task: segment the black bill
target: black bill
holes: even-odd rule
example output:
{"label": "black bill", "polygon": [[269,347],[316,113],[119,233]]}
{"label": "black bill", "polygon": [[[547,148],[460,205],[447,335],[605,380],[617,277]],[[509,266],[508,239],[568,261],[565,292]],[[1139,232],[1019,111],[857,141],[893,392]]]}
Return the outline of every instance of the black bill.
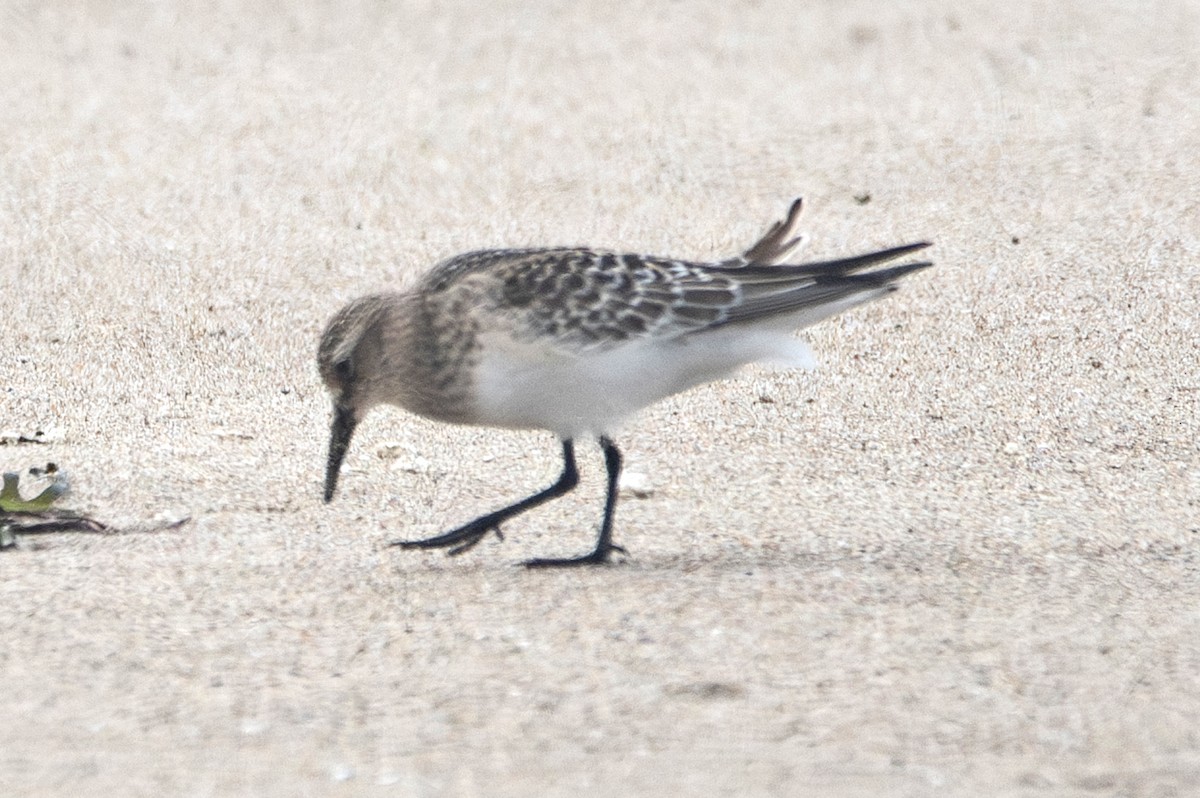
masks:
{"label": "black bill", "polygon": [[335,404],[328,454],[324,493],[324,499],[327,503],[331,501],[335,492],[340,469],[348,448],[357,423],[352,410]]}

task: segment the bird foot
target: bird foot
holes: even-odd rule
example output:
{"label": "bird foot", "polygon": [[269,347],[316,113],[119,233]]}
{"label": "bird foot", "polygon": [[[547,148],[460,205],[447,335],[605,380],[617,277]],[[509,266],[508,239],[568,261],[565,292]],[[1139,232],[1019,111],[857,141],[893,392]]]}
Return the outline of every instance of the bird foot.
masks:
{"label": "bird foot", "polygon": [[589,554],[573,558],[537,558],[528,560],[523,563],[526,568],[552,568],[600,565],[608,563],[612,552],[617,552],[623,555],[627,555],[626,549],[616,544],[605,544],[597,548]]}
{"label": "bird foot", "polygon": [[388,545],[406,549],[449,548],[447,556],[458,556],[472,549],[490,532],[494,532],[499,540],[505,540],[499,523],[489,523],[480,518],[468,524],[437,536],[419,540],[394,540]]}

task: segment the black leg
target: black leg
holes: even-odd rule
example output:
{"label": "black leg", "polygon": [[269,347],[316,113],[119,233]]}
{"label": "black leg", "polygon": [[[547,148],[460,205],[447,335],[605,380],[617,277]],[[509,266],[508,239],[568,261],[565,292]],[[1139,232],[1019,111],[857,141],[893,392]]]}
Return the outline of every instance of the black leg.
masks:
{"label": "black leg", "polygon": [[589,554],[574,558],[558,559],[535,559],[526,561],[525,566],[533,568],[568,567],[602,564],[607,562],[612,552],[626,553],[625,549],[611,541],[613,518],[618,492],[618,481],[622,465],[622,455],[614,442],[604,435],[600,439],[600,444],[604,453],[607,472],[607,492],[603,517],[595,549]]}
{"label": "black leg", "polygon": [[568,492],[578,484],[578,475],[574,453],[573,440],[564,440],[563,447],[564,468],[558,480],[550,487],[513,504],[475,519],[464,525],[440,535],[426,539],[413,541],[403,540],[394,541],[391,545],[403,548],[450,548],[448,554],[452,556],[464,553],[477,545],[486,534],[493,531],[503,540],[500,524],[508,519]]}

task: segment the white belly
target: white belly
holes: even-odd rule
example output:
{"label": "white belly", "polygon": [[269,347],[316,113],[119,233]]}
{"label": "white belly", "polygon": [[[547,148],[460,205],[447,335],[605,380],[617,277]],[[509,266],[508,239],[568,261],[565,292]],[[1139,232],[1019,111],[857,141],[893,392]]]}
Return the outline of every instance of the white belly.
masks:
{"label": "white belly", "polygon": [[812,367],[812,359],[807,347],[790,330],[728,328],[674,339],[639,340],[602,352],[571,353],[513,341],[505,335],[482,340],[483,352],[477,367],[475,386],[479,423],[499,427],[549,429],[564,438],[602,434],[613,430],[622,420],[649,404],[696,385],[726,377],[747,363],[766,360],[793,366]]}

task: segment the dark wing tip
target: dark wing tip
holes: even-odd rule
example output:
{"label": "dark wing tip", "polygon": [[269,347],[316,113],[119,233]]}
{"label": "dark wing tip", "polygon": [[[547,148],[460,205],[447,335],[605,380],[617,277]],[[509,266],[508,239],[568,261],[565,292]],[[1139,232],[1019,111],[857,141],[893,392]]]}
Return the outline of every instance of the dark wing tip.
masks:
{"label": "dark wing tip", "polygon": [[927,248],[932,246],[932,242],[921,241],[917,242],[841,259],[797,265],[796,269],[809,271],[815,274],[825,273],[847,275],[854,272],[860,272],[878,264],[884,263]]}
{"label": "dark wing tip", "polygon": [[933,245],[933,242],[927,241],[920,241],[886,249],[869,255],[866,257],[872,257],[878,262],[892,259],[928,248]]}
{"label": "dark wing tip", "polygon": [[896,287],[893,282],[910,274],[934,266],[933,261],[917,261],[871,272],[847,276],[841,279],[851,280],[884,285],[894,290]]}

